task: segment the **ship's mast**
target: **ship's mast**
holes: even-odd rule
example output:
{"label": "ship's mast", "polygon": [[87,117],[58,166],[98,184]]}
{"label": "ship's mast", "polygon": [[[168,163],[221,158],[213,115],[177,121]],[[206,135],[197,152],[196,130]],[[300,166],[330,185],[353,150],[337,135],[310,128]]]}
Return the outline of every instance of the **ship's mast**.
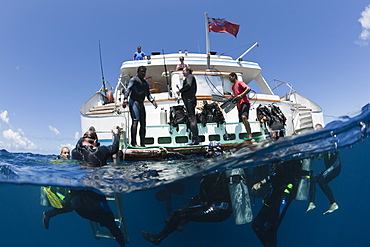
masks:
{"label": "ship's mast", "polygon": [[208,18],[208,14],[209,13],[205,12],[205,23],[206,43],[206,47],[207,63],[207,70],[210,70],[210,46],[209,31]]}

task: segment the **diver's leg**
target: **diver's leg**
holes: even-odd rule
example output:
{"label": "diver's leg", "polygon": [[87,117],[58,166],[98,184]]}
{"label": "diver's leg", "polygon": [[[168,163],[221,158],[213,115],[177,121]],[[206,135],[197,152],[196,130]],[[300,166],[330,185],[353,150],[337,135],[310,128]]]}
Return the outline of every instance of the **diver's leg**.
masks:
{"label": "diver's leg", "polygon": [[243,123],[248,134],[249,138],[252,138],[252,134],[250,124],[248,120],[249,116],[249,114],[250,104],[246,103],[245,103],[241,106],[243,107],[239,110],[240,112],[241,119]]}
{"label": "diver's leg", "polygon": [[187,210],[185,209],[180,209],[175,211],[170,219],[166,224],[162,231],[158,234],[155,235],[147,233],[146,231],[142,231],[142,234],[145,239],[150,242],[156,245],[158,245],[169,235],[174,231],[175,231],[178,225],[184,220],[183,216],[185,215],[183,211]]}
{"label": "diver's leg", "polygon": [[319,179],[318,183],[320,187],[328,199],[330,203],[330,205],[329,209],[325,212],[323,213],[324,215],[329,214],[339,209],[339,207],[336,202],[332,191],[329,185],[327,184],[339,175],[341,169],[339,168],[337,169],[335,169],[330,172],[325,174],[325,173],[326,172],[322,173],[326,175],[321,175],[320,179]]}
{"label": "diver's leg", "polygon": [[125,242],[124,237],[121,231],[115,222],[114,216],[112,212],[104,212],[102,215],[101,219],[99,221],[100,225],[107,228],[115,238],[116,242],[122,247],[125,246]]}
{"label": "diver's leg", "polygon": [[274,243],[273,239],[276,243],[276,237],[277,225],[279,214],[281,198],[281,193],[279,193],[274,189],[265,202],[260,211],[255,218],[252,223],[252,227],[255,233],[261,242],[265,246],[272,246],[268,244]]}
{"label": "diver's leg", "polygon": [[140,137],[140,146],[144,147],[145,145],[146,127],[146,113],[145,108],[143,104],[140,104],[139,111],[140,125],[140,129],[139,133]]}
{"label": "diver's leg", "polygon": [[187,111],[190,125],[190,129],[192,134],[192,143],[191,141],[190,145],[198,145],[199,143],[199,134],[196,117],[195,113],[196,101],[195,102],[191,101],[184,101],[185,106]]}
{"label": "diver's leg", "polygon": [[319,176],[317,175],[313,177],[311,182],[310,185],[310,202],[306,211],[306,213],[308,213],[315,209],[316,207],[314,201],[315,203],[316,189],[316,176]]}
{"label": "diver's leg", "polygon": [[59,208],[54,208],[50,210],[46,211],[43,212],[43,217],[42,222],[45,229],[49,229],[49,222],[51,218],[57,215],[67,213],[72,212],[74,208],[73,207],[69,200],[64,204],[63,208],[57,209]]}
{"label": "diver's leg", "polygon": [[131,132],[131,144],[132,146],[136,146],[137,144],[136,139],[137,135],[137,131],[139,120],[139,109],[137,105],[137,102],[131,102],[130,100],[129,110],[130,108],[130,114],[132,119]]}

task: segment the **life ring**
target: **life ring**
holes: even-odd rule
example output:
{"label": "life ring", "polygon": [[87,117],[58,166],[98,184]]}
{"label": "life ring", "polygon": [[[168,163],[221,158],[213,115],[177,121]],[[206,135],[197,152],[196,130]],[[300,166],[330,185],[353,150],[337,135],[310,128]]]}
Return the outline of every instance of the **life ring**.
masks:
{"label": "life ring", "polygon": [[111,91],[109,91],[107,97],[109,103],[114,103],[114,101],[113,92]]}

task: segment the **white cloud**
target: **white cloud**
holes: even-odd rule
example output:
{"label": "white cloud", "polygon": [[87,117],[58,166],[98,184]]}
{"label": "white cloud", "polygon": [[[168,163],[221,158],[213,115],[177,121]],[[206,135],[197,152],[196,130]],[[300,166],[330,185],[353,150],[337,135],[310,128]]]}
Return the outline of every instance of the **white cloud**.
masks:
{"label": "white cloud", "polygon": [[23,132],[20,128],[18,131],[13,131],[12,129],[8,129],[8,130],[3,131],[3,136],[7,141],[7,143],[2,142],[0,143],[8,149],[25,150],[33,150],[37,149],[37,146],[32,142],[25,137]]}
{"label": "white cloud", "polygon": [[362,31],[359,37],[359,40],[355,42],[361,46],[368,45],[368,43],[370,39],[370,6],[369,4],[361,14],[362,17],[359,19],[358,20],[360,23],[362,27]]}
{"label": "white cloud", "polygon": [[49,124],[49,129],[53,132],[54,132],[55,135],[60,135],[60,133],[58,129],[50,125]]}
{"label": "white cloud", "polygon": [[8,111],[6,109],[4,112],[3,110],[0,114],[0,119],[6,123],[6,124],[10,124],[9,123]]}

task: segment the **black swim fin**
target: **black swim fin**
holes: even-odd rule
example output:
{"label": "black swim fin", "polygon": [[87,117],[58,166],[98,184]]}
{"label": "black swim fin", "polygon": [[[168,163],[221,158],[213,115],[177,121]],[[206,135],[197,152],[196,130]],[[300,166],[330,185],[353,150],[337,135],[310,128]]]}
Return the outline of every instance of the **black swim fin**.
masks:
{"label": "black swim fin", "polygon": [[234,98],[230,98],[222,104],[219,106],[226,112],[224,113],[228,113],[237,105],[238,101],[237,99],[233,97]]}
{"label": "black swim fin", "polygon": [[228,98],[221,95],[218,95],[212,94],[212,99],[210,100],[218,102],[224,102],[228,100]]}

